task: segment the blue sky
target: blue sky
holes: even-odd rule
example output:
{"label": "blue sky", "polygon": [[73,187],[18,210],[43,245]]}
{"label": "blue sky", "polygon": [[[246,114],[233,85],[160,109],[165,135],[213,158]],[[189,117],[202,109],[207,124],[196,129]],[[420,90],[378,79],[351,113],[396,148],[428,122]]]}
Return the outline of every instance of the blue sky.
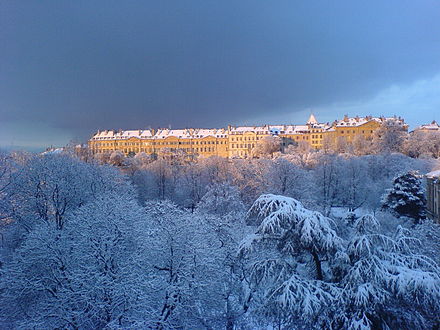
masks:
{"label": "blue sky", "polygon": [[312,111],[320,121],[332,121],[345,115],[402,115],[412,127],[439,118],[440,104],[440,1],[412,1],[399,0],[379,1],[193,1],[15,1],[4,0],[0,5],[0,147],[22,146],[33,148],[65,144],[71,140],[84,141],[97,129],[165,127],[215,127],[230,124],[303,123]]}

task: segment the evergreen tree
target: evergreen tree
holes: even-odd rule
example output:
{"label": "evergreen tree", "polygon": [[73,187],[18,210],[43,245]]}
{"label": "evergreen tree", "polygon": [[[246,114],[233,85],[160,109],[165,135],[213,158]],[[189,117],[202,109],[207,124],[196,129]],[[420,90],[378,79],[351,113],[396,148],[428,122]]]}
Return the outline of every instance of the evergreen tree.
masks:
{"label": "evergreen tree", "polygon": [[409,217],[414,219],[416,223],[426,218],[426,201],[420,177],[416,172],[409,172],[394,179],[393,188],[389,189],[382,199],[382,208],[389,211],[394,215],[398,217],[403,216]]}

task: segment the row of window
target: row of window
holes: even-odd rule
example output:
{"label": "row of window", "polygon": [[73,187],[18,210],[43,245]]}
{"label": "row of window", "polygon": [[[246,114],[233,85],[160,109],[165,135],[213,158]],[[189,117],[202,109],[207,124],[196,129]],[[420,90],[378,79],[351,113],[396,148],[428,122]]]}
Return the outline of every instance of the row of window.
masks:
{"label": "row of window", "polygon": [[[349,131],[351,130],[347,130],[346,132],[345,130],[346,134],[356,134],[356,131],[355,130]],[[343,134],[344,134],[344,130],[341,130],[340,133]],[[365,130],[362,130],[362,134],[365,134]],[[371,129],[369,133],[373,133],[373,129],[372,131]]]}
{"label": "row of window", "polygon": [[[216,148],[214,147],[201,147],[199,148],[169,148],[169,152],[174,152],[179,150],[187,152],[216,152]],[[159,150],[153,149],[155,148],[125,148],[121,150],[125,153],[134,152],[134,153],[143,152],[150,153],[154,153]],[[95,148],[94,153],[107,153],[108,151],[109,150],[96,149]]]}
{"label": "row of window", "polygon": [[254,136],[250,137],[235,137],[237,138],[232,137],[231,140],[232,142],[237,141],[237,142],[240,141],[257,141],[263,138],[261,137],[257,137]]}
{"label": "row of window", "polygon": [[143,142],[145,143],[137,142],[107,142],[95,143],[95,146],[100,147],[126,146],[138,146],[147,145],[145,146],[154,145],[165,145],[169,146],[174,145],[189,145],[193,144],[198,145],[226,145],[228,141],[195,141],[191,143],[186,141],[173,142],[167,141],[163,141],[165,142]]}
{"label": "row of window", "polygon": [[[268,132],[258,131],[252,131],[251,133],[259,135],[268,135]],[[242,135],[246,132],[240,132],[232,131],[228,134],[233,135]]]}
{"label": "row of window", "polygon": [[254,143],[251,143],[247,144],[232,144],[232,149],[237,148],[254,148],[255,146],[255,144]]}

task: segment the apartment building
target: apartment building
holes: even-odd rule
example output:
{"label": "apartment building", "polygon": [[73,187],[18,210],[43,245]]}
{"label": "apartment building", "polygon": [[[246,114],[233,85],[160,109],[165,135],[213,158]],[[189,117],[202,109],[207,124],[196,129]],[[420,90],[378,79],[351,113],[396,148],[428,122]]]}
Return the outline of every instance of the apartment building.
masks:
{"label": "apartment building", "polygon": [[121,130],[117,131],[113,130],[98,131],[88,142],[89,148],[94,154],[109,153],[118,150],[122,151],[125,155],[134,155],[141,152],[149,154],[163,154],[180,152],[190,156],[203,157],[218,156],[228,158],[247,158],[252,156],[252,151],[263,138],[269,136],[276,136],[282,139],[282,146],[286,147],[291,144],[305,143],[314,149],[321,149],[326,142],[335,143],[342,140],[348,143],[352,143],[356,137],[362,137],[367,140],[372,139],[374,131],[385,123],[399,126],[406,130],[409,128],[401,117],[356,117],[350,118],[346,116],[341,120],[337,120],[332,123],[319,123],[312,114],[305,125],[274,125],[252,126],[230,126],[223,128],[203,129],[205,128],[173,129]]}

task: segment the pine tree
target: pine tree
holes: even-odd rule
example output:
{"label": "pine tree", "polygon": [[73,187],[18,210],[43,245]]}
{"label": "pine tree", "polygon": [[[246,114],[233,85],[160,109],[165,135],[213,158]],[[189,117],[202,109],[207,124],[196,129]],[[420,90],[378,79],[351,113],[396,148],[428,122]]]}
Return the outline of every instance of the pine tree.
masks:
{"label": "pine tree", "polygon": [[394,179],[393,188],[389,189],[382,199],[382,208],[389,211],[394,215],[398,217],[403,216],[409,217],[414,219],[415,223],[419,223],[419,221],[426,218],[426,201],[420,177],[416,172],[409,172]]}

